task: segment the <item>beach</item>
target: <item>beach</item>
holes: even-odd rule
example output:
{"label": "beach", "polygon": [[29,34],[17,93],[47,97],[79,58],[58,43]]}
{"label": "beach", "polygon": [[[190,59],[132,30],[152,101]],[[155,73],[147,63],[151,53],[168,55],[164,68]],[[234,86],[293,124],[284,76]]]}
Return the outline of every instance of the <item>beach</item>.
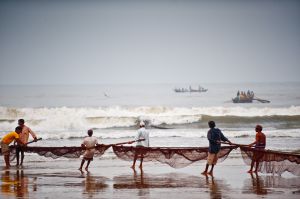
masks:
{"label": "beach", "polygon": [[[1,198],[111,198],[299,198],[300,194],[300,178],[284,173],[282,176],[261,174],[252,176],[246,172],[249,168],[239,159],[231,160],[226,160],[215,167],[214,177],[200,175],[205,166],[205,162],[195,163],[187,167],[180,169],[175,169],[157,162],[145,162],[143,172],[137,167],[135,171],[130,168],[131,162],[124,161],[117,159],[109,160],[101,158],[95,158],[90,167],[90,171],[81,173],[78,169],[80,163],[80,159],[72,159],[70,160],[62,158],[55,161],[25,161],[24,167],[13,167],[6,170],[1,168]],[[3,159],[0,163],[3,166]]]}
{"label": "beach", "polygon": [[[208,127],[207,122],[212,119],[229,140],[235,143],[246,144],[252,143],[255,139],[255,125],[260,124],[264,127],[263,131],[267,137],[267,149],[279,151],[291,152],[300,151],[300,108],[299,95],[300,83],[254,84],[212,84],[202,85],[209,90],[204,93],[175,93],[173,89],[174,85],[165,84],[161,85],[118,85],[68,86],[0,86],[0,96],[1,100],[0,111],[0,137],[11,131],[16,127],[18,119],[25,118],[25,123],[43,140],[30,144],[30,146],[59,147],[64,146],[80,146],[89,129],[93,129],[94,136],[98,138],[100,143],[111,144],[133,140],[137,132],[139,121],[144,120],[150,135],[150,147],[208,147],[207,135]],[[26,153],[24,167],[13,167],[8,170],[4,169],[4,163],[3,156],[0,157],[1,179],[1,198],[160,198],[300,198],[300,178],[286,172],[281,176],[259,173],[259,177],[248,174],[249,167],[243,161],[241,154],[238,149],[231,152],[225,161],[217,165],[214,170],[214,178],[201,175],[205,165],[205,160],[199,161],[180,169],[174,169],[168,165],[157,162],[145,162],[143,172],[137,168],[135,173],[130,167],[132,163],[118,159],[110,147],[101,157],[95,157],[90,166],[90,172],[81,173],[78,169],[80,165],[81,158],[71,159],[63,158],[53,159],[49,157],[40,156],[34,153]],[[237,88],[252,89],[258,96],[269,99],[271,103],[265,104],[257,102],[246,104],[233,104],[230,98],[235,97]]]}
{"label": "beach", "polygon": [[[0,0],[0,131],[1,151],[5,155],[9,146],[11,165],[8,169],[8,156],[0,155],[0,199],[27,198],[31,199],[90,198],[138,199],[220,199],[250,199],[255,198],[300,199],[300,38],[300,1],[292,0],[247,1],[175,0],[145,1],[137,0],[117,1],[33,1]],[[20,150],[11,145],[23,142],[26,154],[23,166],[16,166],[15,152]],[[207,159],[219,158],[213,175],[203,175]],[[143,169],[131,169],[132,161],[138,157],[144,158]],[[80,171],[83,157],[90,160],[94,156],[88,171]],[[257,174],[249,174],[251,162],[260,163]],[[216,157],[207,153],[219,151],[218,143],[223,145]]]}

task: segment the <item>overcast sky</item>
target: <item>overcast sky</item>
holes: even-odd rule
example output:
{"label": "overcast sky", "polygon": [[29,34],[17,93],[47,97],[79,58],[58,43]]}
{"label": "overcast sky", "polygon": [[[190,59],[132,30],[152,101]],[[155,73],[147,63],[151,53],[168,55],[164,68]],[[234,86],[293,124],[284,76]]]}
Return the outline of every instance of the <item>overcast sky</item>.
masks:
{"label": "overcast sky", "polygon": [[177,1],[63,1],[11,1],[0,1],[0,84],[91,84],[114,83],[118,84],[129,83],[187,83],[220,82],[300,81],[300,1],[260,1],[193,1],[189,0]]}

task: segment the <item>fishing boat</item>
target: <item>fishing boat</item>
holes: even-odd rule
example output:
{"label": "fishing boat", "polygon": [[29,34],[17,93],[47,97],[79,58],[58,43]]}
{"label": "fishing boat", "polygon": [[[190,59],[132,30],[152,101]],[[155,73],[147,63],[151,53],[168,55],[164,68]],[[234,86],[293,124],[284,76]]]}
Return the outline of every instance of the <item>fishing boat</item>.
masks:
{"label": "fishing boat", "polygon": [[232,98],[233,103],[252,103],[254,99],[255,100],[258,101],[262,103],[270,103],[270,101],[269,100],[261,99],[255,96],[253,91],[248,91],[247,93],[245,92],[239,92],[238,90],[237,96],[234,98]]}
{"label": "fishing boat", "polygon": [[174,91],[179,93],[190,92],[205,92],[209,89],[206,89],[200,86],[198,86],[198,89],[193,89],[190,85],[189,88],[175,88]]}

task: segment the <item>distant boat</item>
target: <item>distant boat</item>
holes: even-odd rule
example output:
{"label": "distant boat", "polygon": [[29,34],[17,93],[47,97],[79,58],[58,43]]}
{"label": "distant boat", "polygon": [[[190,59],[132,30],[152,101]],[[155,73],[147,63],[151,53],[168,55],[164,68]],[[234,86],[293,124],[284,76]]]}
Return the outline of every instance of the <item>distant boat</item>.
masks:
{"label": "distant boat", "polygon": [[252,103],[253,99],[253,97],[247,97],[243,98],[239,97],[236,97],[232,99],[233,103]]}
{"label": "distant boat", "polygon": [[174,91],[179,93],[190,92],[205,92],[209,89],[206,89],[200,86],[198,86],[198,89],[193,89],[190,85],[189,88],[175,88]]}
{"label": "distant boat", "polygon": [[246,92],[241,92],[241,94],[238,90],[238,93],[236,97],[234,98],[232,98],[233,103],[252,103],[254,99],[255,100],[256,100],[262,103],[271,103],[269,102],[271,101],[262,99],[255,97],[253,90],[252,92],[248,91],[246,95]]}

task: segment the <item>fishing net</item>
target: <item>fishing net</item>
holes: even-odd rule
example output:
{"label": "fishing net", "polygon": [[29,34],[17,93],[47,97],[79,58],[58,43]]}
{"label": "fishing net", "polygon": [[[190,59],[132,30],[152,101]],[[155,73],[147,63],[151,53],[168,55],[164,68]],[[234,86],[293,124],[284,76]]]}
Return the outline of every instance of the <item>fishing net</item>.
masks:
{"label": "fishing net", "polygon": [[251,165],[251,161],[253,160],[255,161],[259,161],[259,166],[258,171],[264,173],[269,173],[281,175],[282,173],[286,171],[298,176],[300,176],[300,155],[290,153],[267,150],[258,149],[246,147],[240,147],[243,159],[246,164]]}
{"label": "fishing net", "polygon": [[[208,147],[184,147],[180,148],[166,147],[144,147],[122,146],[113,146],[113,150],[117,157],[123,160],[129,161],[133,161],[136,154],[138,159],[143,157],[143,161],[156,161],[167,164],[174,168],[182,168],[187,166],[197,161],[206,160],[208,155]],[[220,162],[226,159],[228,155],[233,149],[238,148],[235,146],[226,146],[221,148],[220,152],[218,154],[219,160]]]}
{"label": "fishing net", "polygon": [[[48,157],[50,157],[54,159],[61,157],[70,158],[79,158],[85,151],[86,150],[81,147],[25,147],[24,150],[25,152],[32,153],[36,153],[41,156]],[[106,150],[111,146],[109,145],[99,145],[95,147],[95,153],[94,155],[95,157],[103,155]]]}

